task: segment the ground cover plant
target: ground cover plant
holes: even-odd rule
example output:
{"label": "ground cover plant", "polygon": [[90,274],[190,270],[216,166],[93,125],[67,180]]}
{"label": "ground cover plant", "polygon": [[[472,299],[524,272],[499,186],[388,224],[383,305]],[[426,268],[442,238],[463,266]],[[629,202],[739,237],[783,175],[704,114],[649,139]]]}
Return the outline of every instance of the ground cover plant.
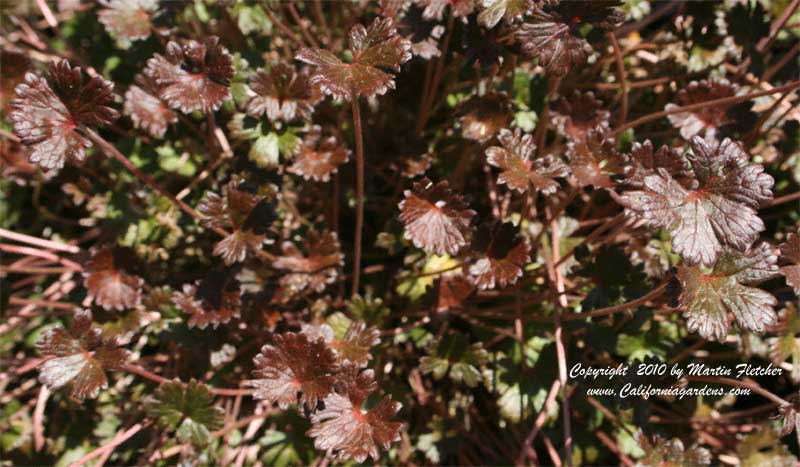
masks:
{"label": "ground cover plant", "polygon": [[22,465],[575,465],[598,466],[797,465],[800,434],[800,209],[800,1],[495,0],[271,1],[231,0],[39,0],[3,3],[0,44],[0,186],[0,465]]}

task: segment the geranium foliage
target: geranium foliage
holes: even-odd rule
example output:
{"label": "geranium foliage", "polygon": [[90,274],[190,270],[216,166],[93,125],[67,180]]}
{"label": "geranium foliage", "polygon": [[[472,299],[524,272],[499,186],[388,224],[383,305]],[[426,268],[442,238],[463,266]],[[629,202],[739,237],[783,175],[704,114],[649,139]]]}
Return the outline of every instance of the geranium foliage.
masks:
{"label": "geranium foliage", "polygon": [[56,389],[69,385],[69,395],[78,400],[97,397],[100,390],[108,386],[106,371],[120,369],[128,358],[129,352],[119,346],[112,340],[104,338],[101,330],[92,324],[92,313],[88,310],[79,310],[75,314],[69,329],[59,327],[47,330],[42,335],[36,346],[45,359],[39,370],[39,380],[49,388]]}
{"label": "geranium foliage", "polygon": [[119,113],[109,105],[113,102],[113,84],[99,76],[92,76],[87,81],[80,67],[72,67],[65,59],[50,65],[46,77],[30,73],[26,74],[24,83],[16,88],[16,97],[11,103],[11,111],[8,116],[15,133],[25,145],[31,148],[30,161],[39,165],[44,169],[61,169],[67,161],[80,163],[86,159],[86,149],[93,144],[80,131],[82,127],[113,124]]}
{"label": "geranium foliage", "polygon": [[0,17],[0,465],[292,466],[377,465],[741,466],[797,465],[800,460],[800,0],[659,1],[653,0],[383,0],[327,2],[319,0],[38,0],[3,2]]}

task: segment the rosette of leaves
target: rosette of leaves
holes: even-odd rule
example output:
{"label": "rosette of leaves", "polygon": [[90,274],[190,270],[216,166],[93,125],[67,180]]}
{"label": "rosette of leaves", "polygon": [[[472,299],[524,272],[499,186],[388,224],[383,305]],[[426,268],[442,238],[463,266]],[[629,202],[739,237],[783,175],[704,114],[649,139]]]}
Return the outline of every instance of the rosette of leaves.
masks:
{"label": "rosette of leaves", "polygon": [[567,157],[571,171],[582,187],[591,186],[605,188],[613,188],[615,184],[612,177],[623,174],[628,165],[626,156],[617,151],[615,140],[608,135],[601,127],[587,132],[585,139],[569,141],[567,145]]}
{"label": "rosette of leaves", "polygon": [[360,96],[371,97],[384,94],[390,89],[395,89],[394,75],[383,70],[399,72],[401,64],[411,59],[411,43],[398,34],[392,18],[376,18],[368,28],[360,24],[354,25],[349,34],[349,47],[353,59],[348,63],[344,62],[327,50],[305,48],[297,52],[296,59],[314,66],[315,69],[310,79],[311,83],[319,86],[323,92],[337,99],[352,100]]}
{"label": "rosette of leaves", "polygon": [[452,192],[447,181],[442,181],[435,184],[425,177],[421,181],[413,183],[412,189],[404,192],[405,199],[399,203],[400,219],[405,226],[405,238],[412,241],[415,246],[440,255],[448,254],[452,256],[456,255],[467,243],[472,231],[471,222],[476,213],[470,209],[462,197]]}
{"label": "rosette of leaves", "polygon": [[404,427],[403,423],[390,421],[402,407],[401,403],[394,401],[387,395],[368,410],[364,410],[363,405],[368,396],[377,389],[372,369],[361,371],[355,366],[347,364],[339,372],[336,379],[336,391],[324,398],[324,407],[311,415],[312,426],[308,433],[317,449],[324,450],[336,460],[344,462],[352,459],[360,463],[370,457],[377,462],[380,460],[380,448],[388,449],[391,443],[399,440],[401,431]]}
{"label": "rosette of leaves", "polygon": [[344,332],[337,333],[331,325],[326,323],[312,324],[303,324],[302,332],[311,340],[322,338],[327,345],[337,353],[338,361],[342,364],[348,362],[360,368],[366,367],[368,363],[372,358],[371,349],[380,343],[380,333],[377,327],[369,327],[362,321],[351,321]]}
{"label": "rosette of leaves", "polygon": [[255,388],[254,398],[276,405],[285,410],[290,405],[297,402],[311,411],[315,410],[320,402],[332,391],[336,373],[339,369],[336,353],[326,345],[324,339],[309,340],[305,334],[288,332],[288,333],[273,335],[272,344],[263,345],[259,354],[254,358],[255,369],[253,373],[257,379],[251,381],[250,385]]}
{"label": "rosette of leaves", "polygon": [[158,9],[158,0],[99,0],[104,8],[97,11],[98,21],[104,25],[108,33],[115,38],[130,41],[143,40],[150,36],[152,28],[151,19]]}
{"label": "rosette of leaves", "polygon": [[[704,136],[706,140],[716,140],[720,136],[729,135],[733,130],[751,127],[755,122],[755,114],[749,111],[751,103],[739,104],[710,105],[688,112],[674,113],[667,116],[673,126],[680,129],[680,134],[685,140],[690,140],[695,136]],[[735,96],[737,91],[737,86],[724,79],[710,79],[699,81],[692,81],[689,85],[678,92],[676,98],[680,105],[670,103],[665,106],[665,110],[669,111],[684,106]]]}
{"label": "rosette of leaves", "polygon": [[470,387],[476,387],[481,381],[481,368],[488,360],[488,354],[480,342],[472,344],[469,343],[464,335],[459,333],[452,333],[439,340],[431,340],[426,349],[427,355],[420,359],[420,371],[424,374],[431,374],[437,380],[441,380],[444,376],[448,375],[450,379],[457,383],[463,383]]}
{"label": "rosette of leaves", "polygon": [[141,301],[142,288],[145,281],[139,276],[130,272],[135,268],[137,259],[132,249],[120,247],[108,247],[96,251],[84,267],[84,280],[90,296],[95,303],[107,310],[114,309],[119,311],[137,306]]}
{"label": "rosette of leaves", "polygon": [[317,88],[310,83],[308,73],[297,71],[293,66],[283,62],[272,65],[269,70],[260,69],[250,78],[249,85],[254,94],[247,104],[247,113],[254,117],[266,116],[270,121],[277,121],[290,122],[296,119],[310,120],[316,104],[321,98]]}
{"label": "rosette of leaves", "polygon": [[222,257],[226,265],[230,266],[235,263],[244,261],[248,254],[257,252],[266,239],[271,224],[276,218],[273,205],[266,197],[254,193],[251,187],[236,178],[224,187],[222,196],[210,191],[204,200],[200,202],[198,209],[204,216],[203,225],[209,228],[216,228],[226,230],[230,229],[232,233],[216,244],[213,250],[214,255]]}
{"label": "rosette of leaves", "polygon": [[738,143],[727,139],[716,145],[708,143],[696,136],[691,142],[692,152],[684,154],[690,165],[690,176],[676,179],[679,174],[671,173],[668,167],[659,167],[644,177],[642,189],[623,193],[627,215],[647,221],[652,226],[664,228],[671,234],[673,251],[690,264],[712,265],[726,245],[744,252],[756,239],[765,226],[757,213],[758,207],[772,199],[772,188],[774,181],[764,170],[763,166],[749,163],[749,157]]}
{"label": "rosette of leaves", "polygon": [[691,466],[696,467],[711,464],[711,453],[706,449],[695,444],[686,450],[683,443],[679,438],[667,439],[658,436],[652,444],[645,436],[640,436],[639,444],[645,452],[645,456],[638,460],[634,467],[678,467]]}
{"label": "rosette of leaves", "polygon": [[777,335],[768,339],[771,360],[777,365],[781,364],[788,361],[791,366],[791,378],[796,382],[800,382],[800,316],[797,314],[795,305],[789,302],[786,307],[780,314],[780,320],[774,331]]}
{"label": "rosette of leaves", "polygon": [[780,246],[781,258],[785,263],[781,268],[781,272],[784,276],[788,284],[793,287],[796,294],[800,296],[800,234],[794,233],[790,233],[785,243]]}
{"label": "rosette of leaves", "polygon": [[583,64],[593,50],[591,46],[581,34],[581,30],[587,25],[607,31],[612,30],[624,20],[625,14],[617,8],[622,2],[611,0],[597,0],[581,1],[566,0],[557,3],[534,7],[530,15],[531,21],[521,24],[516,30],[516,37],[521,46],[522,53],[539,59],[539,65],[544,67],[549,75],[556,77],[564,76],[572,69]]}
{"label": "rosette of leaves", "polygon": [[154,80],[158,87],[158,97],[168,103],[171,108],[177,109],[187,114],[196,111],[207,113],[219,109],[223,102],[231,98],[229,84],[235,73],[232,55],[219,44],[219,38],[211,35],[202,42],[191,40],[187,41],[182,45],[171,40],[167,45],[165,57],[159,54],[148,60],[144,73]]}
{"label": "rosette of leaves", "polygon": [[488,142],[502,129],[506,128],[512,121],[513,102],[505,93],[497,93],[491,92],[481,96],[474,96],[456,108],[455,114],[458,118],[462,134],[464,138],[482,143]]}
{"label": "rosette of leaves", "polygon": [[576,90],[568,97],[562,96],[552,104],[552,119],[558,131],[571,141],[580,141],[586,139],[590,130],[608,131],[609,127],[610,111],[603,109],[603,103],[591,92],[582,93]]}
{"label": "rosette of leaves", "polygon": [[689,331],[698,332],[703,338],[723,341],[727,337],[729,326],[729,313],[731,313],[739,327],[744,330],[761,333],[769,326],[775,324],[777,316],[774,310],[777,301],[773,295],[755,286],[778,275],[777,257],[772,247],[764,242],[743,252],[727,248],[721,252],[712,269],[707,269],[701,266],[679,266],[677,276],[682,288],[678,306],[684,310]]}
{"label": "rosette of leaves", "polygon": [[96,397],[101,389],[105,389],[109,385],[104,371],[119,369],[125,365],[129,355],[128,351],[119,347],[115,339],[106,339],[100,328],[93,326],[91,310],[77,310],[74,315],[69,330],[60,327],[52,328],[45,331],[37,344],[37,348],[46,359],[39,367],[39,380],[51,390],[57,389],[70,384],[70,397],[79,400]]}
{"label": "rosette of leaves", "polygon": [[541,158],[535,158],[536,147],[531,134],[523,134],[519,128],[512,133],[509,129],[502,129],[498,135],[498,139],[502,146],[491,146],[486,150],[487,162],[491,165],[501,170],[497,180],[499,184],[506,184],[510,189],[523,193],[527,191],[531,185],[535,190],[547,195],[555,193],[559,186],[555,178],[566,177],[569,173],[568,166],[550,154]]}
{"label": "rosette of leaves", "polygon": [[333,232],[325,232],[319,233],[314,230],[309,230],[305,235],[303,242],[305,254],[292,242],[287,241],[282,244],[282,254],[273,263],[274,268],[288,272],[283,274],[280,280],[281,286],[287,291],[292,294],[308,289],[319,293],[324,291],[327,285],[335,282],[338,275],[338,268],[343,265],[344,260],[337,234]]}
{"label": "rosette of leaves", "polygon": [[12,124],[14,133],[30,151],[29,160],[46,170],[63,168],[65,161],[80,163],[86,159],[86,149],[93,145],[83,132],[86,128],[112,124],[118,117],[118,112],[109,106],[114,102],[113,84],[99,76],[92,76],[86,81],[80,67],[72,67],[65,59],[50,64],[45,78],[31,73],[26,73],[24,82],[16,87],[16,98],[11,101],[8,119]]}
{"label": "rosette of leaves", "polygon": [[123,108],[123,112],[130,117],[135,127],[145,129],[151,136],[162,139],[169,125],[176,122],[178,118],[177,114],[162,100],[158,96],[158,86],[154,79],[144,74],[139,74],[125,94],[125,100]]}
{"label": "rosette of leaves", "polygon": [[149,417],[156,419],[159,424],[171,430],[175,430],[177,437],[181,442],[190,442],[196,446],[201,447],[206,446],[210,441],[212,431],[222,427],[224,420],[224,412],[221,408],[213,406],[214,396],[205,385],[192,380],[186,385],[178,381],[166,382],[159,387],[154,396],[147,403],[146,409]]}
{"label": "rosette of leaves", "polygon": [[330,181],[330,175],[337,172],[339,166],[347,162],[350,156],[350,151],[339,142],[335,136],[323,137],[320,126],[314,126],[297,147],[292,165],[287,170],[291,173],[301,176],[306,180],[312,179],[316,181],[326,182]]}
{"label": "rosette of leaves", "polygon": [[478,258],[469,268],[469,280],[478,288],[482,290],[498,287],[503,288],[516,282],[518,278],[522,276],[524,266],[530,262],[529,252],[530,247],[525,238],[519,234],[519,228],[508,222],[503,223],[497,222],[490,225],[484,225],[479,228],[472,243],[472,250],[478,253]]}
{"label": "rosette of leaves", "polygon": [[241,309],[241,302],[239,285],[231,271],[221,268],[215,268],[208,273],[206,277],[193,284],[184,284],[181,292],[175,291],[172,296],[173,303],[181,310],[190,315],[187,325],[191,328],[196,327],[204,330],[209,324],[215,329],[221,324],[228,323],[231,319],[240,317]]}

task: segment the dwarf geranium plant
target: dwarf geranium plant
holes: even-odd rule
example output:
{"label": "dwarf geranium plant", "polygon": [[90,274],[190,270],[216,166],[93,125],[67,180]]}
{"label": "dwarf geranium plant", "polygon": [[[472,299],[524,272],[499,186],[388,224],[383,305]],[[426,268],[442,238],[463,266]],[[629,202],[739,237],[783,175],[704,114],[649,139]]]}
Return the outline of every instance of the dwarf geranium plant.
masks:
{"label": "dwarf geranium plant", "polygon": [[798,464],[797,432],[800,425],[800,210],[800,1],[496,0],[255,1],[251,0],[33,0],[0,8],[0,451],[4,465],[290,466],[373,465],[750,466]]}

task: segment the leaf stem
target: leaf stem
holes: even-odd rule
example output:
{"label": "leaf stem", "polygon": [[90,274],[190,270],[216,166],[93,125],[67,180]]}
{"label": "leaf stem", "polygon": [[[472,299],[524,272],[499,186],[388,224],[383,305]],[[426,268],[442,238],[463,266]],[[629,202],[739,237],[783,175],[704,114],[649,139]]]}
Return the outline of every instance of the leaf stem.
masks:
{"label": "leaf stem", "polygon": [[95,458],[104,454],[108,451],[112,450],[117,446],[121,444],[149,425],[149,421],[144,423],[138,423],[126,431],[118,433],[109,443],[96,449],[70,465],[70,467],[78,467]]}
{"label": "leaf stem", "polygon": [[618,125],[623,125],[627,119],[628,107],[628,88],[626,74],[621,50],[615,34],[613,32],[609,32],[607,36],[612,46],[614,53],[618,77],[620,83],[622,96],[621,101],[621,107],[619,117]]}
{"label": "leaf stem", "polygon": [[782,86],[741,96],[734,96],[702,102],[657,112],[640,117],[616,128],[613,132],[614,136],[628,129],[633,128],[642,124],[671,115],[688,112],[695,110],[721,105],[734,104],[747,101],[762,96],[785,92],[800,87],[800,80],[793,81]]}
{"label": "leaf stem", "polygon": [[744,380],[740,381],[732,378],[705,376],[686,376],[687,381],[714,383],[722,385],[731,386],[748,389],[774,402],[779,405],[789,405],[789,402],[782,398],[763,388],[759,385],[757,383]]}
{"label": "leaf stem", "polygon": [[660,285],[645,295],[637,299],[618,305],[602,308],[585,313],[575,313],[562,316],[562,320],[567,321],[611,315],[643,304],[660,296],[665,292],[668,285],[667,280]]}
{"label": "leaf stem", "polygon": [[564,281],[559,269],[556,265],[559,260],[559,247],[560,246],[558,219],[550,215],[550,223],[552,252],[552,256],[549,262],[551,279],[555,284],[558,295],[558,305],[555,315],[555,339],[557,355],[559,380],[561,388],[563,429],[564,435],[565,463],[567,467],[572,467],[572,446],[571,423],[567,371],[567,358],[561,317],[568,304],[564,291]]}
{"label": "leaf stem", "polygon": [[[174,205],[192,217],[199,221],[203,221],[203,216],[190,206],[162,187],[153,179],[138,168],[127,158],[111,144],[91,129],[87,129],[86,132],[90,139],[96,144],[109,156],[115,159],[130,171],[140,180],[148,186],[169,200]],[[222,229],[217,227],[211,229],[223,237],[227,237],[229,233]]]}
{"label": "leaf stem", "polygon": [[353,278],[351,295],[356,295],[359,291],[359,287],[361,260],[363,222],[364,210],[364,170],[363,135],[361,120],[359,100],[358,95],[354,92],[351,102],[354,125],[356,149],[356,218],[354,247]]}
{"label": "leaf stem", "polygon": [[[124,365],[123,370],[130,372],[150,380],[159,384],[163,384],[169,382],[174,382],[174,380],[169,379],[151,372],[140,366],[134,365]],[[248,396],[253,394],[255,390],[249,389],[214,388],[216,387],[207,386],[208,390],[213,394],[221,396]],[[186,388],[186,383],[178,381],[182,387]]]}

